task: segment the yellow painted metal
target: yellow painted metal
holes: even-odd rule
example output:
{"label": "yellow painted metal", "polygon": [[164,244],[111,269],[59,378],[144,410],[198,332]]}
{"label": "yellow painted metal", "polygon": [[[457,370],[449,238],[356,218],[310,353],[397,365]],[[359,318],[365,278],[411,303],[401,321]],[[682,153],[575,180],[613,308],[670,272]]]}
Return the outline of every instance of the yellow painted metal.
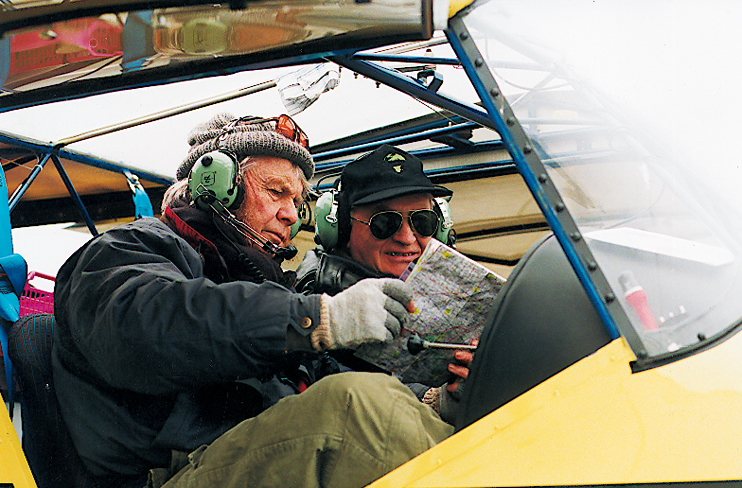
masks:
{"label": "yellow painted metal", "polygon": [[21,445],[6,408],[2,407],[0,410],[0,485],[8,484],[16,488],[36,488],[36,484],[32,475],[21,447]]}
{"label": "yellow painted metal", "polygon": [[460,11],[464,8],[474,3],[474,0],[449,0],[449,18],[453,17]]}
{"label": "yellow painted metal", "polygon": [[635,358],[624,341],[618,339],[529,391],[374,483],[371,487],[483,487],[598,484],[742,479],[742,334],[738,334],[723,343],[702,353],[662,367],[632,374],[628,364]]}

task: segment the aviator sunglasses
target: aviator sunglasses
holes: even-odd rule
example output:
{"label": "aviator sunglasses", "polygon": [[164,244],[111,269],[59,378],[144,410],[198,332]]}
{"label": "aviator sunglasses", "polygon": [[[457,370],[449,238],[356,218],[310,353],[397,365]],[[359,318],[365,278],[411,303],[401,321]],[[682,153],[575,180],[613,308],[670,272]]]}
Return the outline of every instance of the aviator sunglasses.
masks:
{"label": "aviator sunglasses", "polygon": [[[394,211],[383,211],[373,215],[368,221],[364,221],[351,216],[351,219],[369,226],[371,233],[376,239],[383,240],[387,239],[397,233],[402,226],[404,217],[400,212]],[[411,228],[421,237],[431,237],[436,233],[438,226],[438,215],[432,210],[426,209],[411,211],[408,216]]]}

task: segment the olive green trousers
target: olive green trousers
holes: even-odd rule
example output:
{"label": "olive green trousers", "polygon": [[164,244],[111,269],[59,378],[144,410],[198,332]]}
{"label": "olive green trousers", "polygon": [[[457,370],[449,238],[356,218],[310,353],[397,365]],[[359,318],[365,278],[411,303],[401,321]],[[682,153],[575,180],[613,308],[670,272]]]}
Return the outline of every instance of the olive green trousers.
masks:
{"label": "olive green trousers", "polygon": [[347,488],[364,486],[436,444],[453,433],[453,427],[442,421],[430,407],[421,403],[408,388],[396,379],[382,374],[349,372],[326,377],[298,395],[286,398],[256,417],[244,421],[214,441],[189,455],[189,464],[168,481],[164,488],[207,487],[328,487]]}

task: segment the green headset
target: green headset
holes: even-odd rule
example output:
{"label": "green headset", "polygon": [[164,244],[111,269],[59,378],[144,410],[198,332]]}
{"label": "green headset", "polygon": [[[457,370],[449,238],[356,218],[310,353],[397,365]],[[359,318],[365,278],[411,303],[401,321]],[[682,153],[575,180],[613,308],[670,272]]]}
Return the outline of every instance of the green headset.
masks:
{"label": "green headset", "polygon": [[[224,150],[219,150],[204,154],[195,162],[189,174],[188,181],[188,189],[196,206],[203,210],[210,210],[213,202],[218,201],[228,210],[234,210],[238,208],[244,198],[244,188],[239,170],[239,162],[236,156]],[[291,227],[291,239],[298,235],[303,219],[299,218]]]}
{"label": "green headset", "polygon": [[[336,190],[330,190],[321,194],[315,205],[315,243],[322,245],[326,249],[333,249],[338,245],[339,235],[339,203]],[[435,197],[433,209],[439,217],[438,222],[438,228],[434,237],[438,240],[451,247],[455,247],[456,237],[449,203],[445,198]]]}

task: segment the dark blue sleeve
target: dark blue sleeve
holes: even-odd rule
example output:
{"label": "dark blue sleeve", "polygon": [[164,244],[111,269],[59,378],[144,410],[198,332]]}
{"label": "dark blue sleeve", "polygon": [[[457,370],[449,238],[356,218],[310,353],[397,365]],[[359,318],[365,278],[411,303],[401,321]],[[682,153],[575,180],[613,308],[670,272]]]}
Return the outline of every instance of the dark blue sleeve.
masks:
{"label": "dark blue sleeve", "polygon": [[156,219],[140,219],[134,223],[111,231],[95,239],[73,256],[60,270],[55,291],[55,306],[62,351],[81,356],[91,372],[112,386],[149,394],[159,394],[199,385],[269,375],[278,368],[285,354],[287,329],[291,327],[303,334],[308,334],[319,321],[319,296],[303,296],[271,282],[260,284],[237,282],[218,284],[204,277],[200,257],[188,244]]}

